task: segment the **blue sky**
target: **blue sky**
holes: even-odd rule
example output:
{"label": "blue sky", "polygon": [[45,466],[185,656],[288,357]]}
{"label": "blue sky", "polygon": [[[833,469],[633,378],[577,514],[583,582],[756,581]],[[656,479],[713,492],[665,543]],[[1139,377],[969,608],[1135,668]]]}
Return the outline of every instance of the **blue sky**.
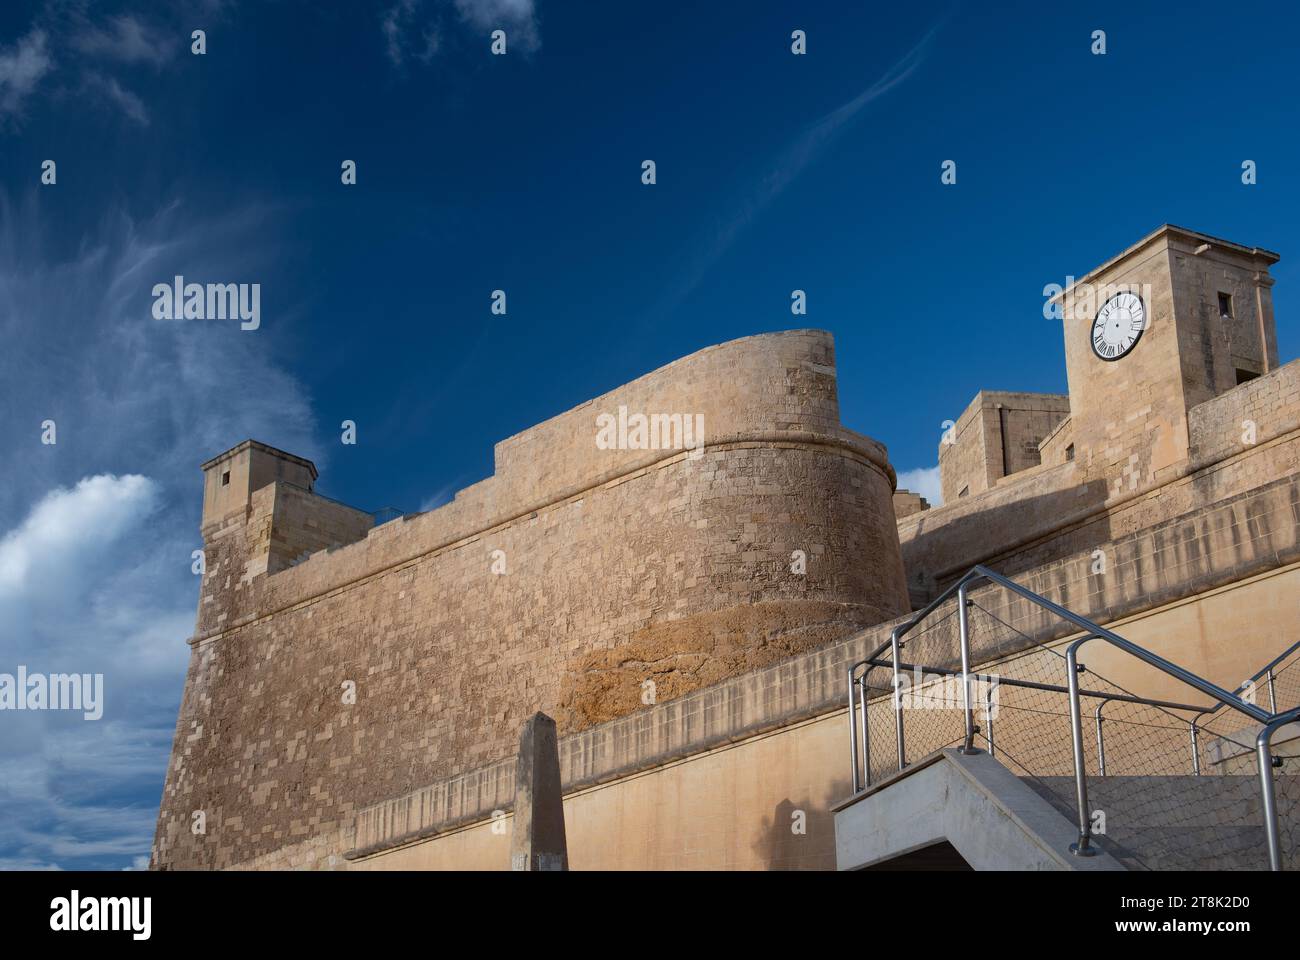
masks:
{"label": "blue sky", "polygon": [[[0,17],[0,440],[9,469],[0,488],[0,669],[104,671],[106,716],[93,723],[53,713],[0,716],[0,867],[131,867],[147,854],[184,674],[198,588],[193,576],[203,460],[250,436],[317,461],[321,492],[364,508],[426,509],[490,472],[494,442],[696,349],[747,334],[812,325],[836,334],[843,422],[884,442],[900,472],[932,469],[942,427],[982,388],[1065,392],[1060,326],[1043,318],[1043,287],[1083,273],[1165,221],[1279,251],[1275,302],[1283,361],[1300,349],[1291,314],[1300,280],[1296,41],[1300,15],[1284,4],[1092,4],[1073,12],[1052,4],[553,3],[546,0],[384,0],[372,4],[80,2],[7,2]],[[262,326],[153,320],[151,288],[178,273],[196,281],[260,283]],[[791,290],[807,291],[808,316],[790,315]],[[489,33],[506,29],[507,55],[491,56]],[[357,422],[357,446],[338,443],[342,420]],[[489,313],[492,290],[507,291],[508,315]],[[791,55],[791,30],[807,31],[807,55]],[[341,161],[357,161],[357,185],[340,184]],[[39,443],[44,419],[57,421],[58,444]],[[207,54],[191,54],[191,30],[206,30]],[[942,161],[957,161],[957,184],[940,184]],[[57,184],[40,185],[44,160],[57,161]],[[1257,162],[1258,184],[1240,183],[1245,159]],[[657,162],[657,184],[641,184],[643,160]],[[1107,54],[1090,53],[1095,29],[1106,30]]]}

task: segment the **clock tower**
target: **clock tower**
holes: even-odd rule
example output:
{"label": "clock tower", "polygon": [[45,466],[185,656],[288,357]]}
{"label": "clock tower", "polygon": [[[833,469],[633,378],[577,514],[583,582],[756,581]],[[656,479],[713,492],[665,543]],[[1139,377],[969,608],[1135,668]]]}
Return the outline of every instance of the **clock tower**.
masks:
{"label": "clock tower", "polygon": [[1057,297],[1063,322],[1071,416],[1062,437],[1069,440],[1069,454],[1090,478],[1105,478],[1112,495],[1133,491],[1175,474],[1188,458],[1188,410],[1278,365],[1268,268],[1280,258],[1264,249],[1247,247],[1167,224],[1073,284]]}

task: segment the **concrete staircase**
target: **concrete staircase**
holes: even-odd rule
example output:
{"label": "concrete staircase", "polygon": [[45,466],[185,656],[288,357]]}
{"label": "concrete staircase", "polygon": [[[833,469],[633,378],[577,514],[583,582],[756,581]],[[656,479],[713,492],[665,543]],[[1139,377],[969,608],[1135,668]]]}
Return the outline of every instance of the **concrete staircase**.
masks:
{"label": "concrete staircase", "polygon": [[[1268,855],[1259,782],[1255,776],[1092,776],[1088,777],[1089,807],[1105,814],[1105,833],[1095,841],[1129,870],[1267,870]],[[1021,781],[1062,815],[1074,821],[1074,778],[1062,777],[1020,777]],[[1285,774],[1276,778],[1278,799],[1300,796],[1300,777]]]}
{"label": "concrete staircase", "polygon": [[962,862],[957,865],[980,870],[1106,871],[1126,868],[1105,850],[1090,858],[1073,857],[1067,850],[1077,835],[1072,821],[985,752],[966,756],[950,748],[935,752],[834,807],[837,868],[841,870],[876,869],[925,869],[914,864],[927,859],[927,852],[952,849]]}
{"label": "concrete staircase", "polygon": [[[1104,833],[1094,838],[1099,855],[1081,859],[1068,851],[1077,838],[1073,777],[1017,776],[985,752],[966,756],[951,747],[929,755],[834,808],[838,869],[927,869],[968,867],[980,870],[1264,870],[1269,862],[1258,780],[1252,776],[1092,776],[1088,782],[1090,808],[1105,814]],[[1300,776],[1286,774],[1276,777],[1277,793],[1285,815],[1289,798],[1300,798]],[[1289,868],[1296,868],[1295,845],[1284,831]]]}

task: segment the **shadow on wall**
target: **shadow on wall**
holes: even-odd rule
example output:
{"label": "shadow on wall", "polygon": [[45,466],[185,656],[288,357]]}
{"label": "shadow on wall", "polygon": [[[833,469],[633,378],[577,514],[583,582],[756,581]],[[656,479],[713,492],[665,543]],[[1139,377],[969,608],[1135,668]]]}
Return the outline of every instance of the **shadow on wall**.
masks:
{"label": "shadow on wall", "polygon": [[941,522],[944,518],[922,514],[913,538],[901,544],[912,608],[919,609],[974,565],[985,564],[1010,577],[1071,551],[1071,544],[1052,538],[1041,557],[1032,545],[1034,540],[1050,536],[1074,519],[1093,514],[1084,527],[1068,535],[1099,546],[1112,540],[1109,515],[1095,512],[1105,504],[1109,491],[1105,480],[1099,480],[1013,501],[997,503],[997,491],[980,496],[990,501],[985,508]]}
{"label": "shadow on wall", "polygon": [[836,870],[834,819],[829,808],[834,798],[842,799],[852,793],[848,777],[833,782],[827,798],[818,804],[807,798],[797,802],[787,798],[776,804],[771,817],[760,831],[754,843],[755,854],[773,871],[810,870]]}

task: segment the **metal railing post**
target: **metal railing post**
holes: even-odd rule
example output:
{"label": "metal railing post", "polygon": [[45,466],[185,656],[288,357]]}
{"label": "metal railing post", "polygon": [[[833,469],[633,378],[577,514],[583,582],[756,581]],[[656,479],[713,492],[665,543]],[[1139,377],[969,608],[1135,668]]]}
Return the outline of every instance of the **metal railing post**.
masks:
{"label": "metal railing post", "polygon": [[893,678],[893,701],[895,720],[897,763],[900,772],[906,765],[901,690],[900,655],[898,628],[891,633],[892,660]]}
{"label": "metal railing post", "polygon": [[1096,735],[1098,756],[1099,776],[1106,776],[1106,766],[1105,751],[1103,733],[1103,723],[1102,710],[1106,703],[1111,702],[1107,699],[1103,699],[1096,708],[1094,713],[1095,717]]}
{"label": "metal railing post", "polygon": [[958,607],[961,655],[965,740],[960,752],[964,754],[970,754],[976,752],[974,745],[974,724],[971,700],[970,652],[969,631],[967,608],[969,602],[967,598],[967,583],[963,583],[958,590]]}
{"label": "metal railing post", "polygon": [[992,683],[985,682],[984,698],[986,733],[990,756],[996,756],[992,711]]}
{"label": "metal railing post", "polygon": [[1267,672],[1267,680],[1270,702],[1270,712],[1275,713],[1277,712],[1274,676],[1274,670],[1270,667]]}
{"label": "metal railing post", "polygon": [[1300,709],[1293,709],[1277,717],[1261,728],[1256,739],[1257,760],[1263,804],[1264,825],[1266,830],[1270,864],[1270,870],[1282,871],[1282,855],[1278,825],[1276,792],[1273,774],[1273,758],[1271,752],[1271,740],[1277,730],[1300,719]]}
{"label": "metal railing post", "polygon": [[1071,644],[1067,651],[1066,661],[1067,665],[1071,726],[1076,785],[1076,799],[1078,807],[1079,840],[1070,846],[1070,852],[1078,856],[1092,856],[1096,853],[1090,846],[1090,813],[1088,808],[1085,759],[1083,751],[1082,728],[1077,656],[1078,648],[1092,637],[1084,637]]}
{"label": "metal railing post", "polygon": [[855,690],[856,682],[854,676],[856,666],[849,666],[848,671],[848,719],[850,734],[851,760],[851,774],[852,792],[855,796],[860,790],[860,777],[859,772],[855,709]]}
{"label": "metal railing post", "polygon": [[861,688],[860,700],[863,771],[863,789],[871,786],[870,750],[868,716],[868,685],[867,678],[872,668],[868,666],[864,671],[860,680]]}
{"label": "metal railing post", "polygon": [[1201,770],[1199,757],[1198,740],[1198,728],[1195,720],[1191,720],[1189,726],[1194,776],[1201,776]]}

